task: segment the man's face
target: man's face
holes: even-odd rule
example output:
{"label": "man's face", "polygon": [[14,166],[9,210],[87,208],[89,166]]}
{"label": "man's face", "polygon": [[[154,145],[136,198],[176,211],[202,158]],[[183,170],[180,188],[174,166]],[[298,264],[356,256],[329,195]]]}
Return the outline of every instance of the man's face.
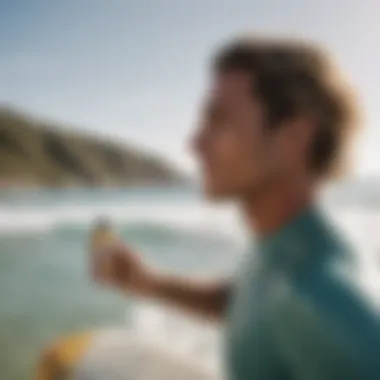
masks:
{"label": "man's face", "polygon": [[259,102],[252,93],[251,81],[246,72],[233,71],[218,75],[215,79],[205,106],[200,125],[194,140],[194,149],[200,163],[206,194],[212,198],[241,198],[264,191],[267,184],[285,175],[291,165],[292,159],[291,148],[280,132],[271,132],[265,125],[265,118],[264,111]]}

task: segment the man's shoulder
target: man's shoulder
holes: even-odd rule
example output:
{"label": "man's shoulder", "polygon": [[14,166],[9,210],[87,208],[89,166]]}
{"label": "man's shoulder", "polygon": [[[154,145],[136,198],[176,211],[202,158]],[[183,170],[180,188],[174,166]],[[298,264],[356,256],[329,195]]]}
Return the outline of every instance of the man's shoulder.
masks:
{"label": "man's shoulder", "polygon": [[[292,325],[296,330],[301,325],[315,328],[321,332],[330,330],[343,335],[348,340],[369,347],[376,347],[380,350],[380,343],[379,316],[367,297],[366,293],[356,284],[357,266],[351,256],[344,253],[330,256],[326,258],[307,270],[300,277],[283,282],[285,286],[281,297],[279,297],[273,315],[275,323],[284,327]],[[326,326],[322,330],[321,326]]]}
{"label": "man's shoulder", "polygon": [[[350,283],[349,278],[350,261],[337,261],[328,258],[324,263],[311,268],[300,278],[295,280],[284,277],[282,281],[283,286],[276,299],[267,320],[267,333],[274,346],[289,363],[296,363],[298,367],[313,373],[320,373],[319,378],[369,378],[366,373],[380,374],[380,363],[378,359],[378,353],[380,349],[380,332],[378,319],[357,288]],[[354,374],[360,374],[363,376],[349,376],[348,370]],[[328,377],[325,373],[337,375]],[[339,363],[347,363],[342,367]]]}
{"label": "man's shoulder", "polygon": [[342,306],[345,301],[353,302],[358,298],[365,301],[367,297],[365,290],[361,286],[361,267],[359,263],[359,257],[352,251],[341,249],[336,249],[323,257],[313,265],[311,265],[302,273],[294,279],[294,283],[293,290],[301,296],[305,296],[316,302],[323,302],[338,306]]}
{"label": "man's shoulder", "polygon": [[361,285],[361,278],[360,267],[356,258],[355,254],[350,251],[341,249],[338,249],[328,254],[323,257],[313,265],[309,266],[305,271],[294,278],[291,284],[291,293],[289,293],[294,299],[307,301],[316,308],[322,310],[327,314],[338,316],[341,315],[349,318],[350,315],[367,314],[372,312],[372,307],[365,289]]}

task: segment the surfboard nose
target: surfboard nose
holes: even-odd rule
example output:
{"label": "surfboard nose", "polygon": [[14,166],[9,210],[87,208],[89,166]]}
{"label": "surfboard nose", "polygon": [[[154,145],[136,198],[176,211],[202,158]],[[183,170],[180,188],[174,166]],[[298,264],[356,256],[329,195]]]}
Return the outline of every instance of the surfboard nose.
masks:
{"label": "surfboard nose", "polygon": [[93,341],[93,334],[88,332],[61,338],[46,348],[43,352],[37,367],[37,373],[36,380],[62,380],[69,379],[82,359],[88,349],[90,348]]}

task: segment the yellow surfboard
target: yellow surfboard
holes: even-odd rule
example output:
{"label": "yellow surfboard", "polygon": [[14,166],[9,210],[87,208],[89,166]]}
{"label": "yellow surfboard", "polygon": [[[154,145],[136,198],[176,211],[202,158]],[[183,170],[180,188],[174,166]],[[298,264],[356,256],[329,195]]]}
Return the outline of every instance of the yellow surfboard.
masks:
{"label": "yellow surfboard", "polygon": [[42,353],[41,358],[37,366],[37,380],[59,380],[70,379],[71,376],[77,365],[82,359],[84,355],[91,345],[93,340],[93,335],[88,332],[70,336],[60,339],[51,345]]}

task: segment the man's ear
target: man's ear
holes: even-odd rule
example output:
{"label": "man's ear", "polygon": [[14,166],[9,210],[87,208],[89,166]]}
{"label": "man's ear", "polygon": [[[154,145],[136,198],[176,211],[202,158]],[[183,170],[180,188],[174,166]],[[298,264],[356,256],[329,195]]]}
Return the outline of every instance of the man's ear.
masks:
{"label": "man's ear", "polygon": [[316,131],[316,124],[311,116],[303,115],[296,118],[289,120],[284,127],[284,134],[283,138],[286,139],[290,146],[297,147],[302,150],[308,150],[314,138]]}
{"label": "man's ear", "polygon": [[316,131],[315,124],[311,118],[305,117],[296,117],[288,120],[279,125],[276,131],[276,144],[286,157],[293,157],[293,160],[298,160],[307,155],[313,140]]}
{"label": "man's ear", "polygon": [[310,145],[313,140],[316,133],[316,129],[317,129],[316,123],[313,117],[310,115],[305,114],[298,117],[294,120],[294,131],[295,135],[297,135],[300,143],[303,143],[303,145]]}

